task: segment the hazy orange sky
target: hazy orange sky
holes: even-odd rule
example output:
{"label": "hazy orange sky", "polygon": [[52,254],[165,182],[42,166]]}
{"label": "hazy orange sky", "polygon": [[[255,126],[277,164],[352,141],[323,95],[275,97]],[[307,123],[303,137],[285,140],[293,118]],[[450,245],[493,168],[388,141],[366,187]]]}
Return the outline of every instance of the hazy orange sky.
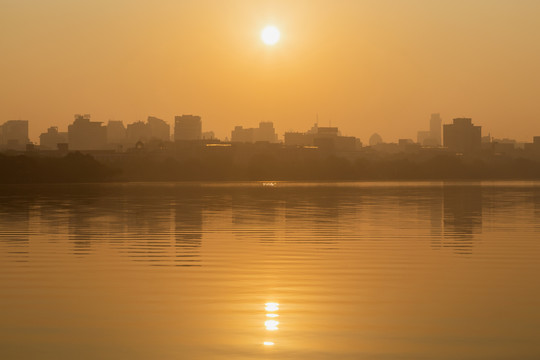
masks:
{"label": "hazy orange sky", "polygon": [[[268,1],[246,0],[158,0],[148,1],[126,0],[0,0],[0,123],[13,119],[30,120],[30,136],[33,141],[52,124],[66,130],[75,113],[90,113],[95,121],[122,120],[127,124],[153,115],[172,123],[176,114],[197,114],[203,117],[203,130],[214,130],[219,137],[229,136],[233,125],[255,126],[261,121],[273,121],[279,134],[291,129],[304,131],[313,125],[317,112],[321,125],[339,126],[343,134],[358,136],[366,143],[372,132],[379,132],[386,141],[416,137],[417,130],[427,130],[430,113],[439,111],[445,123],[456,117],[468,117],[496,137],[509,137],[530,141],[533,135],[540,135],[540,1],[536,0],[396,0]],[[281,41],[273,47],[265,46],[259,38],[261,29],[270,23],[281,30]]]}

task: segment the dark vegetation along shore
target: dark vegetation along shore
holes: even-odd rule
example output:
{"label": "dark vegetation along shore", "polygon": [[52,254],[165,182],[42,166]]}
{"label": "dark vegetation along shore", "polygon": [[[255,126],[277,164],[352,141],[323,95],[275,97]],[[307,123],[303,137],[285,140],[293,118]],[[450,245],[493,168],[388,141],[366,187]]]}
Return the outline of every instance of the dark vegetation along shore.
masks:
{"label": "dark vegetation along shore", "polygon": [[8,156],[0,154],[0,183],[61,183],[84,182],[94,182],[111,181],[118,175],[118,171],[110,167],[97,161],[90,155],[84,155],[75,151],[62,157],[41,157],[24,155]]}
{"label": "dark vegetation along shore", "polygon": [[10,155],[0,154],[0,183],[62,183],[85,182],[140,181],[230,181],[263,180],[340,181],[385,180],[505,180],[529,180],[540,179],[540,163],[539,159],[520,157],[492,157],[488,158],[468,157],[442,153],[431,156],[415,156],[408,154],[396,154],[380,156],[365,156],[349,157],[320,153],[298,156],[281,153],[255,153],[239,157],[226,154],[209,154],[198,156],[166,157],[143,153],[126,155],[98,160],[91,155],[74,152],[58,157],[47,157],[28,154]]}

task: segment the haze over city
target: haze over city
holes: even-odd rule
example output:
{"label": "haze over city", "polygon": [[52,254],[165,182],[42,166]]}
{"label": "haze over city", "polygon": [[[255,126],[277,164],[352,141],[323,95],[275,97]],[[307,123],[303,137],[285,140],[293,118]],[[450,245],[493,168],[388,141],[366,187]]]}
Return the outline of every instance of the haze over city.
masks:
{"label": "haze over city", "polygon": [[540,100],[540,0],[0,0],[0,360],[232,360],[336,360],[367,359],[390,360],[511,360],[540,359]]}
{"label": "haze over city", "polygon": [[[204,130],[213,130],[218,138],[226,138],[236,123],[255,128],[261,121],[273,121],[277,133],[310,128],[318,117],[321,125],[339,126],[343,134],[359,137],[364,143],[375,131],[388,141],[416,137],[417,130],[424,128],[430,113],[441,113],[444,124],[460,117],[471,118],[494,136],[530,141],[532,134],[540,134],[540,105],[535,96],[540,92],[540,44],[539,1],[333,1],[330,7],[327,1],[155,1],[151,3],[118,1],[73,2],[69,1],[1,0],[0,31],[2,85],[0,89],[0,122],[22,119],[31,121],[30,140],[35,141],[51,124],[66,130],[75,113],[91,113],[94,121],[122,120],[127,124],[154,115],[172,124],[175,115],[194,113],[204,118]],[[279,41],[271,45],[261,40],[261,30],[271,24],[281,31]]]}

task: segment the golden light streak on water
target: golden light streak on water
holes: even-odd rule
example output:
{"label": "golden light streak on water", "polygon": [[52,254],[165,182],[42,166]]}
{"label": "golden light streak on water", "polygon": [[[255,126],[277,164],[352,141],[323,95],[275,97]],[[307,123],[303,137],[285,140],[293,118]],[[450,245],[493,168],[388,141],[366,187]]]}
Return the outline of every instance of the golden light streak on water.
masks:
{"label": "golden light streak on water", "polygon": [[274,331],[278,330],[278,328],[279,322],[275,320],[267,320],[266,322],[265,320],[265,325],[266,329],[270,331]]}
{"label": "golden light streak on water", "polygon": [[265,304],[265,310],[269,312],[274,312],[279,310],[279,303],[270,302]]}

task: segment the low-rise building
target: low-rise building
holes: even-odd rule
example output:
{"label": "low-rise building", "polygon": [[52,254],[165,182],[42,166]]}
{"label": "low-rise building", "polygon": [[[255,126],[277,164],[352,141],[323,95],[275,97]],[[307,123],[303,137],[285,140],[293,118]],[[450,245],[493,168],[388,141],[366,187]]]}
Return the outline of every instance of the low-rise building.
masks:
{"label": "low-rise building", "polygon": [[58,127],[53,126],[48,128],[46,133],[42,133],[39,138],[40,138],[40,148],[44,150],[58,150],[58,144],[67,143],[68,141],[68,132],[59,132]]}

